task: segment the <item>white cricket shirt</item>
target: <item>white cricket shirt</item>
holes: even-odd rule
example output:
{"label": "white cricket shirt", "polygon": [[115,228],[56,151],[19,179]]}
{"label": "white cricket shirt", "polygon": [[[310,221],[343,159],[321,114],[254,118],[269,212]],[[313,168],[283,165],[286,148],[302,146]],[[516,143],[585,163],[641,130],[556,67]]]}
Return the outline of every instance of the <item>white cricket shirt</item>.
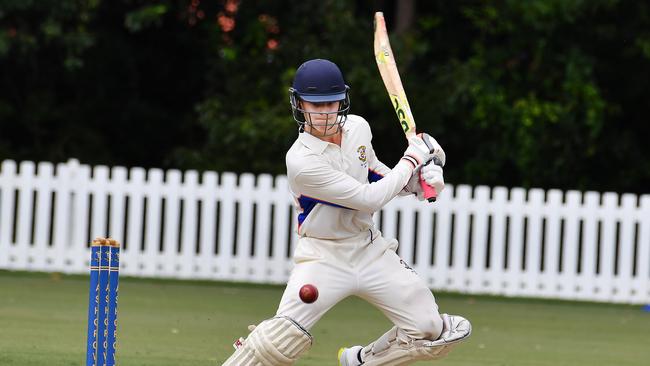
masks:
{"label": "white cricket shirt", "polygon": [[349,115],[343,129],[341,146],[324,141],[305,132],[301,133],[286,155],[287,173],[290,188],[298,214],[298,234],[302,237],[309,237],[323,239],[345,239],[354,237],[374,227],[372,214],[380,209],[400,192],[408,182],[412,173],[413,165],[402,158],[392,170],[378,160],[371,144],[372,136],[370,128],[366,120],[356,115]]}

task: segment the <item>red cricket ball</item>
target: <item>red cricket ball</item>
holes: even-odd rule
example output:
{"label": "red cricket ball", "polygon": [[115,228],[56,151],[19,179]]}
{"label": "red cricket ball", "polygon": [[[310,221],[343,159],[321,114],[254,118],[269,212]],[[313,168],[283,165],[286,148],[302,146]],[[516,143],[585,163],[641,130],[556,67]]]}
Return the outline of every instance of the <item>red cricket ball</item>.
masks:
{"label": "red cricket ball", "polygon": [[302,301],[306,303],[312,303],[316,301],[318,297],[318,290],[314,285],[310,284],[305,284],[300,288],[299,292],[299,296]]}

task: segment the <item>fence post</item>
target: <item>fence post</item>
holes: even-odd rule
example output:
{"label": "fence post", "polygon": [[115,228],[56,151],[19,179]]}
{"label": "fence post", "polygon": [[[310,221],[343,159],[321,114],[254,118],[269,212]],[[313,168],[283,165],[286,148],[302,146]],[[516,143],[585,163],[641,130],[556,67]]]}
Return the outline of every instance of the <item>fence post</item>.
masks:
{"label": "fence post", "polygon": [[269,192],[272,192],[273,177],[267,174],[262,174],[257,177],[257,186],[254,194],[256,206],[255,229],[254,253],[252,267],[253,271],[251,279],[257,282],[269,282],[270,269],[269,266],[270,261],[269,254],[271,235],[271,209],[272,201]]}
{"label": "fence post", "polygon": [[29,161],[22,161],[20,165],[19,173],[16,180],[18,192],[16,205],[16,209],[14,232],[15,239],[14,244],[14,259],[10,265],[15,269],[27,269],[31,267],[31,234],[33,197],[35,166],[33,162]]}
{"label": "fence post", "polygon": [[450,272],[451,265],[450,260],[451,230],[453,201],[453,195],[457,187],[450,185],[446,185],[445,189],[440,194],[436,202],[435,217],[435,244],[433,260],[433,288],[443,290],[448,289],[453,280],[453,276]]}
{"label": "fence post", "polygon": [[[610,301],[616,298],[615,287],[615,261],[618,254],[616,250],[617,242],[617,224],[619,220],[618,194],[611,192],[603,193],[603,204],[600,209],[602,222],[599,259],[599,270],[595,277],[594,291],[598,291],[588,297],[604,301]],[[598,254],[595,249],[594,257]],[[596,249],[595,243],[593,248]]]}
{"label": "fence post", "polygon": [[624,194],[622,197],[622,202],[619,219],[620,219],[619,256],[617,265],[618,270],[614,280],[614,286],[615,292],[612,298],[618,302],[624,302],[633,301],[634,297],[633,288],[634,276],[633,269],[634,271],[635,230],[637,219],[637,196],[632,194]]}
{"label": "fence post", "polygon": [[36,204],[36,211],[34,214],[34,237],[33,258],[34,256],[33,269],[40,271],[45,271],[50,269],[49,265],[46,260],[49,256],[49,251],[50,231],[52,216],[51,218],[52,204],[52,192],[57,183],[54,174],[54,166],[48,162],[40,162],[38,168],[36,190],[37,199]]}
{"label": "fence post", "polygon": [[11,268],[13,259],[13,220],[14,192],[16,188],[17,170],[16,163],[11,160],[4,160],[1,165],[0,178],[0,264],[0,268]]}
{"label": "fence post", "polygon": [[[66,244],[68,247],[65,254],[67,256],[66,263],[66,268],[69,272],[84,273],[88,272],[88,266],[90,255],[90,250],[88,247],[90,241],[88,229],[90,224],[89,220],[95,220],[91,223],[96,225],[96,221],[101,220],[97,212],[91,212],[89,217],[89,197],[92,189],[101,189],[96,186],[107,183],[104,182],[108,179],[108,174],[103,178],[103,183],[96,184],[91,181],[91,168],[87,165],[82,165],[76,160],[70,160],[68,163],[69,170],[65,178],[69,178],[68,182],[69,186],[69,192],[65,192],[63,196],[70,202],[67,206],[70,210],[67,217],[69,225]],[[93,193],[93,208],[97,209],[97,193]],[[90,232],[90,236],[105,236],[105,233],[98,233]],[[104,209],[99,212],[105,217],[106,209],[104,205]]]}
{"label": "fence post", "polygon": [[454,222],[453,243],[450,247],[451,264],[450,273],[448,280],[448,289],[454,291],[462,291],[467,285],[469,278],[468,258],[469,248],[469,237],[470,210],[472,187],[465,185],[460,185],[456,187],[455,197],[453,201],[455,208],[454,212],[455,216]]}
{"label": "fence post", "polygon": [[288,182],[286,176],[277,176],[275,179],[275,187],[273,191],[272,197],[274,208],[273,241],[270,268],[271,273],[269,279],[274,283],[284,283],[288,277],[286,270],[287,256],[289,235],[292,235],[289,228],[290,223],[289,220],[296,220],[295,217],[289,217],[290,213],[290,202],[288,201],[289,191]]}
{"label": "fence post", "polygon": [[544,216],[546,220],[545,237],[544,266],[541,277],[545,287],[540,291],[544,297],[550,297],[559,295],[560,287],[562,282],[560,274],[561,265],[560,260],[562,257],[560,244],[562,240],[560,236],[562,219],[565,214],[563,208],[562,203],[563,193],[558,190],[551,190],[547,192],[547,199]]}
{"label": "fence post", "polygon": [[[125,240],[126,215],[126,204],[127,190],[129,186],[127,179],[127,169],[123,167],[113,167],[111,170],[111,177],[107,184],[108,193],[110,194],[110,207],[111,207],[108,233],[110,237],[116,240],[124,246]],[[92,240],[95,238],[90,238],[88,239]]]}
{"label": "fence post", "polygon": [[467,287],[474,292],[486,292],[488,285],[486,281],[485,274],[487,270],[488,238],[488,223],[490,214],[489,205],[490,188],[486,186],[479,186],[474,188],[474,197],[472,201],[472,209],[471,211],[473,219],[472,235],[471,240],[471,259],[469,271],[471,276]]}
{"label": "fence post", "polygon": [[580,299],[587,297],[591,294],[597,294],[601,289],[597,288],[596,278],[597,274],[596,269],[596,256],[598,249],[598,226],[602,218],[599,202],[600,198],[600,193],[591,191],[584,193],[584,205],[582,210],[578,214],[581,219],[582,225],[582,241],[575,241],[579,251],[579,255],[577,259],[577,285],[574,290],[577,298]]}
{"label": "fence post", "polygon": [[197,229],[197,219],[198,217],[197,204],[199,188],[198,179],[198,174],[195,170],[185,171],[181,194],[183,204],[182,227],[182,231],[179,232],[181,245],[180,252],[176,254],[178,266],[180,266],[179,278],[190,278],[199,272],[196,247]]}
{"label": "fence post", "polygon": [[233,279],[241,281],[249,280],[252,276],[254,272],[252,257],[251,253],[253,248],[251,243],[252,231],[254,230],[252,217],[253,206],[254,202],[253,197],[255,189],[254,183],[256,178],[250,173],[239,175],[239,184],[236,189],[237,207],[236,225],[237,229],[236,235],[235,260],[236,264],[231,268]]}
{"label": "fence post", "polygon": [[507,269],[505,272],[507,285],[505,289],[505,294],[511,296],[522,294],[525,287],[525,283],[522,274],[523,229],[524,225],[525,197],[526,193],[524,189],[520,188],[512,188],[510,191],[510,199],[508,203],[509,211],[508,241],[507,252]]}
{"label": "fence post", "polygon": [[127,220],[126,233],[121,252],[120,264],[125,275],[133,276],[138,275],[143,264],[142,247],[144,240],[143,234],[145,221],[145,216],[144,205],[146,185],[145,178],[146,171],[142,168],[130,168],[129,180],[126,183],[125,194],[128,198]]}
{"label": "fence post", "polygon": [[162,276],[167,277],[175,277],[179,274],[178,267],[178,248],[180,233],[179,234],[180,224],[180,203],[181,197],[180,193],[181,185],[181,171],[174,169],[166,171],[162,194],[165,203],[164,208],[164,221],[161,222],[162,226],[162,249],[159,248],[159,257],[157,273]]}
{"label": "fence post", "polygon": [[562,240],[563,247],[562,250],[562,285],[560,290],[564,297],[568,299],[577,299],[577,280],[578,272],[577,268],[580,218],[582,210],[581,200],[582,196],[581,192],[575,191],[567,191],[566,196],[564,223],[564,234]]}
{"label": "fence post", "polygon": [[138,265],[137,271],[140,276],[153,276],[162,274],[163,268],[160,261],[161,228],[164,224],[161,217],[162,203],[164,187],[163,180],[163,172],[159,169],[149,169],[147,180],[145,187],[146,207],[146,226],[144,242],[144,249],[142,252],[142,260]]}
{"label": "fence post", "polygon": [[217,267],[218,278],[222,280],[230,280],[234,278],[234,271],[236,271],[238,266],[233,261],[234,239],[235,241],[234,231],[235,221],[234,219],[235,211],[236,177],[233,173],[222,173],[219,188],[220,191],[219,234],[218,254],[216,263]]}
{"label": "fence post", "polygon": [[505,271],[506,240],[507,236],[506,228],[508,191],[505,187],[494,187],[492,194],[492,198],[489,204],[489,209],[492,215],[491,230],[490,264],[487,273],[488,290],[490,294],[503,294],[508,283]]}
{"label": "fence post", "polygon": [[637,272],[634,280],[635,302],[640,302],[650,305],[650,194],[641,195],[638,219],[639,229],[637,259]]}
{"label": "fence post", "polygon": [[55,193],[53,227],[53,242],[51,247],[50,256],[46,262],[53,264],[50,268],[54,271],[65,271],[66,267],[67,248],[69,241],[68,231],[71,211],[70,202],[70,181],[75,165],[75,161],[71,160],[67,163],[61,163],[57,164],[56,174],[58,183],[54,190]]}
{"label": "fence post", "polygon": [[214,276],[216,268],[214,264],[215,258],[216,243],[217,225],[217,203],[218,197],[217,174],[214,172],[204,172],[203,175],[201,188],[199,190],[201,202],[200,227],[201,227],[199,257],[199,274],[200,278],[219,278]]}

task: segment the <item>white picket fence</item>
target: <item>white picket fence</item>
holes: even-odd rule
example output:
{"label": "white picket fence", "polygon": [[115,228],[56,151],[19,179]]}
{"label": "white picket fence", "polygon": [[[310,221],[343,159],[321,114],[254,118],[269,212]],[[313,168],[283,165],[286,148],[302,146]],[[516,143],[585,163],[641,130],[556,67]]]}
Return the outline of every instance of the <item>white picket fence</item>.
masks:
{"label": "white picket fence", "polygon": [[[296,240],[296,220],[284,176],[221,173],[186,171],[150,169],[96,166],[81,165],[74,160],[61,164],[23,162],[19,164],[5,159],[0,169],[0,269],[77,273],[88,273],[89,240],[97,236],[110,236],[122,242],[121,274],[131,276],[204,279],[280,284],[286,281],[292,267],[291,256]],[[374,216],[385,237],[397,237],[400,242],[399,253],[434,289],[467,293],[588,300],[642,304],[650,302],[650,195],[623,194],[531,189],[531,190],[448,185],[435,204],[422,203],[410,198],[397,198]]]}

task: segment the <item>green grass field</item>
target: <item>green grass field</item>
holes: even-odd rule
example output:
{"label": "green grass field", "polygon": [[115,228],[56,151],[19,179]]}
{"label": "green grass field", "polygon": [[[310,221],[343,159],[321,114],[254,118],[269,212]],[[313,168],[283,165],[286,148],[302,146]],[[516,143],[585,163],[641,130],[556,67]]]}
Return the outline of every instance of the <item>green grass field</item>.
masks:
{"label": "green grass field", "polygon": [[[650,358],[650,314],[632,306],[438,294],[437,299],[442,311],[466,315],[473,322],[474,332],[472,338],[436,365],[568,365],[647,365]],[[118,339],[118,364],[123,365],[182,366],[219,365],[232,351],[232,342],[239,336],[246,334],[246,326],[272,316],[283,291],[281,287],[201,282],[164,281],[122,278],[120,285]],[[88,277],[19,273],[0,271],[0,366],[59,365],[82,365],[85,360],[86,329],[88,298]],[[355,298],[350,298],[339,304],[319,322],[313,330],[315,345],[297,365],[336,365],[336,351],[342,345],[370,342],[388,328],[389,324],[377,310]]]}

